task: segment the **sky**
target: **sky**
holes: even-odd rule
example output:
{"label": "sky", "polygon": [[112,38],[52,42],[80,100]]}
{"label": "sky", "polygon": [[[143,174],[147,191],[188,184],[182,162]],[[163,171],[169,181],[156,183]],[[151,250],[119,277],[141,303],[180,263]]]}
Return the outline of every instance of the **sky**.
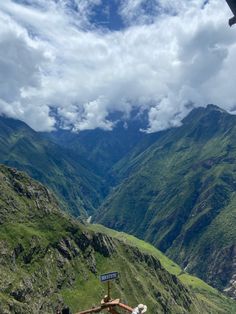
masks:
{"label": "sky", "polygon": [[145,132],[154,132],[181,125],[181,121],[193,108],[210,104],[215,104],[232,113],[236,113],[236,27],[229,29],[228,20],[233,15],[224,0],[47,0],[46,0],[0,0],[0,114],[22,120],[37,131],[51,131],[58,127],[75,131],[99,128],[111,131],[117,122],[110,119],[113,113],[118,113],[123,120],[128,120],[133,111],[147,113],[149,121]]}

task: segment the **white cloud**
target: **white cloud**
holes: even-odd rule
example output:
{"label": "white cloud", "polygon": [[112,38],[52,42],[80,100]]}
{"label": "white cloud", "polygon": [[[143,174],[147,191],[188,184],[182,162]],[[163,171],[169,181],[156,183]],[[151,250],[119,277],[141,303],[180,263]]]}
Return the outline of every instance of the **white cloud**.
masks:
{"label": "white cloud", "polygon": [[106,119],[106,118],[108,114],[106,107],[107,105],[106,100],[101,98],[91,102],[84,104],[84,112],[79,116],[78,116],[77,120],[74,125],[74,131],[98,128],[102,128],[105,130],[111,130],[113,126],[113,123],[107,120]]}
{"label": "white cloud", "polygon": [[121,0],[120,12],[126,23],[130,25],[148,23],[153,23],[162,16],[163,19],[167,16],[172,15],[172,16],[179,15],[187,11],[194,10],[199,10],[204,7],[206,0],[187,0],[189,1],[183,0]]}
{"label": "white cloud", "polygon": [[[27,6],[8,0],[0,2],[0,112],[23,120],[37,130],[52,130],[55,121],[50,112],[55,109],[65,127],[72,126],[77,130],[97,128],[112,129],[112,122],[108,121],[108,116],[116,110],[128,115],[132,108],[137,107],[149,110],[149,132],[155,131],[178,125],[191,108],[190,104],[197,106],[213,103],[217,104],[228,110],[235,108],[236,91],[234,84],[236,77],[235,69],[236,63],[236,29],[228,29],[227,20],[231,14],[226,4],[220,0],[212,0],[203,7],[203,0],[153,1],[157,6],[158,16],[152,16],[148,21],[148,12],[143,9],[142,4],[143,0],[131,0],[122,5],[121,11],[129,26],[125,29],[114,32],[95,29],[88,23],[92,7],[99,4],[101,0],[73,1],[77,11],[72,11],[71,0],[61,0],[56,2],[47,0],[31,0],[31,6]],[[133,5],[134,11],[130,9]]]}
{"label": "white cloud", "polygon": [[32,41],[28,36],[26,31],[4,15],[0,14],[0,114],[5,114],[11,117],[22,119],[36,129],[39,130],[51,129],[54,125],[54,121],[49,115],[49,109],[47,105],[43,103],[38,106],[34,105],[29,98],[27,100],[27,94],[30,89],[41,89],[41,81],[42,77],[40,68],[49,62],[44,54],[43,48],[35,41]]}

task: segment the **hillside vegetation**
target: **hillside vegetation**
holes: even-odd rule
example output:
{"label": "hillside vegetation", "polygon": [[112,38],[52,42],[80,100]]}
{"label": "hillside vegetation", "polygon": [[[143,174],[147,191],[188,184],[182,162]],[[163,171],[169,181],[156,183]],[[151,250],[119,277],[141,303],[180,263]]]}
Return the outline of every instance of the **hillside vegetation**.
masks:
{"label": "hillside vegetation", "polygon": [[119,122],[112,131],[95,130],[85,131],[78,134],[67,131],[56,131],[51,134],[40,134],[35,132],[22,122],[0,117],[0,161],[24,171],[47,186],[55,192],[64,210],[69,211],[75,216],[92,217],[94,221],[115,229],[132,234],[149,242],[173,259],[189,272],[200,277],[217,288],[226,291],[231,297],[236,297],[235,281],[236,265],[236,214],[235,210],[236,206],[236,116],[228,113],[213,105],[207,107],[195,109],[184,119],[182,126],[153,134],[145,134],[139,130],[144,127],[143,120],[134,115],[126,126]]}
{"label": "hillside vegetation", "polygon": [[100,204],[104,194],[104,185],[102,179],[92,172],[88,163],[84,158],[77,154],[76,157],[70,150],[66,150],[61,146],[59,146],[46,138],[41,134],[34,131],[24,123],[20,121],[8,118],[0,117],[0,162],[7,165],[27,172],[32,177],[38,180],[50,188],[56,193],[65,209],[76,216],[81,215],[85,216]]}
{"label": "hillside vegetation", "polygon": [[228,114],[217,107],[211,105],[206,108],[195,109],[183,122],[181,127],[163,132],[161,137],[152,145],[142,152],[137,154],[133,152],[114,166],[114,171],[121,182],[106,199],[98,213],[97,220],[107,226],[133,234],[152,243],[190,272],[197,275],[220,289],[226,289],[230,295],[235,296],[234,282],[236,253],[236,200],[235,196],[236,184],[236,116]]}
{"label": "hillside vegetation", "polygon": [[[156,250],[135,239],[103,229],[93,230],[67,216],[61,212],[57,201],[48,189],[34,181],[24,174],[13,169],[0,166],[0,270],[1,274],[0,291],[0,312],[4,314],[47,313],[55,313],[55,309],[66,304],[70,306],[73,311],[87,308],[100,301],[107,289],[99,283],[98,275],[107,271],[115,270],[120,272],[120,280],[113,285],[112,294],[133,306],[140,302],[147,303],[150,313],[223,313],[235,313],[235,302],[222,296],[213,289],[200,282],[201,289],[197,292],[196,287],[192,288],[191,283],[187,285],[181,280],[162,266],[160,259],[166,265],[171,262],[167,260]],[[197,283],[197,279],[190,277],[193,283]],[[169,266],[177,269],[177,266]]]}

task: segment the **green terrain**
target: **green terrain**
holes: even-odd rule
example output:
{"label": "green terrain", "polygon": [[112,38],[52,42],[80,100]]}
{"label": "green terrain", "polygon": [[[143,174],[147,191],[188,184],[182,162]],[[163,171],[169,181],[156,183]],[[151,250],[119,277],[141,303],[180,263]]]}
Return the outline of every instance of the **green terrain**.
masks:
{"label": "green terrain", "polygon": [[183,121],[183,126],[154,134],[146,134],[138,130],[145,127],[135,115],[129,124],[124,127],[122,123],[118,123],[113,131],[94,130],[82,132],[78,134],[62,130],[47,134],[36,133],[21,121],[0,117],[0,162],[23,170],[55,192],[61,207],[75,216],[92,217],[93,221],[114,229],[132,234],[152,244],[166,254],[188,272],[197,276],[232,297],[236,298],[236,227],[236,117],[211,104],[205,108],[194,109]]}
{"label": "green terrain", "polygon": [[120,278],[113,286],[112,293],[114,297],[121,297],[123,301],[135,306],[140,302],[147,303],[150,313],[235,313],[236,307],[236,302],[228,299],[201,281],[184,273],[181,269],[165,257],[153,247],[132,237],[112,231],[100,226],[86,225],[80,223],[61,212],[57,201],[51,192],[46,188],[19,171],[0,165],[0,270],[1,274],[0,289],[0,312],[4,314],[47,313],[55,313],[55,309],[66,304],[74,311],[85,309],[99,302],[102,297],[106,292],[106,287],[99,284],[98,275],[107,271],[115,270],[120,272]]}
{"label": "green terrain", "polygon": [[65,209],[71,212],[75,215],[85,215],[99,205],[104,193],[104,187],[103,180],[91,171],[88,162],[82,157],[73,153],[54,143],[33,130],[23,122],[7,118],[0,117],[0,162],[5,164],[27,172],[31,176],[52,189],[59,197]]}
{"label": "green terrain", "polygon": [[226,288],[229,294],[235,297],[234,277],[235,273],[236,245],[236,200],[235,196],[236,186],[236,116],[229,114],[214,106],[208,106],[206,109],[202,108],[196,109],[184,120],[182,127],[163,132],[162,137],[144,151],[138,154],[134,152],[114,166],[114,170],[121,183],[112,191],[103,204],[97,217],[98,221],[112,228],[133,234],[152,243],[190,272],[197,275],[220,289]]}

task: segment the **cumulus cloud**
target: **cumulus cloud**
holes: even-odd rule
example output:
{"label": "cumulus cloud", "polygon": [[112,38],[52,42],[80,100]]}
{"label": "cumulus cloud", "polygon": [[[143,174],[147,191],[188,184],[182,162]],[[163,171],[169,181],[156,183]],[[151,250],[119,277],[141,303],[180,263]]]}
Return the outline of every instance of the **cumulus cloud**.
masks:
{"label": "cumulus cloud", "polygon": [[204,1],[200,0],[172,0],[166,1],[120,0],[119,12],[127,27],[116,31],[95,28],[91,23],[94,8],[102,5],[102,0],[83,1],[79,0],[36,0],[20,1],[6,0],[0,3],[0,113],[23,120],[36,130],[52,130],[55,124],[55,111],[61,127],[71,128],[77,131],[99,127],[108,130],[112,129],[113,123],[108,119],[111,113],[119,111],[127,117],[132,109],[147,110],[149,115],[148,133],[180,125],[182,120],[193,107],[214,103],[228,110],[235,109],[236,90],[234,84],[236,77],[235,69],[236,63],[236,29],[228,29],[227,20],[231,14],[226,4],[219,0]]}
{"label": "cumulus cloud", "polygon": [[33,127],[39,130],[50,129],[52,128],[55,122],[49,115],[49,109],[47,105],[43,103],[39,106],[35,105],[27,95],[30,90],[41,88],[41,69],[48,61],[42,48],[36,41],[32,41],[25,30],[17,25],[7,17],[1,14],[0,15],[0,113],[17,119],[21,119],[28,123]]}

